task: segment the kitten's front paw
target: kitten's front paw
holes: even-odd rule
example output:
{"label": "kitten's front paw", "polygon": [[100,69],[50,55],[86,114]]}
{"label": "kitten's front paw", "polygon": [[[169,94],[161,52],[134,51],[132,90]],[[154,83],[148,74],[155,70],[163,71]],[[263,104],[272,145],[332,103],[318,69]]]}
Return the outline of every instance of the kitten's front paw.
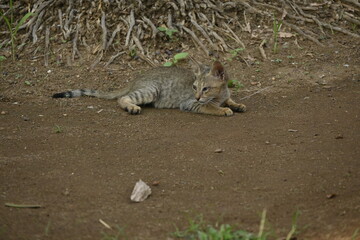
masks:
{"label": "kitten's front paw", "polygon": [[140,114],[141,112],[141,108],[138,106],[128,106],[130,107],[126,107],[125,110],[131,114],[134,115]]}
{"label": "kitten's front paw", "polygon": [[229,108],[225,107],[227,108],[222,108],[222,115],[225,116],[232,116],[233,115],[233,111]]}
{"label": "kitten's front paw", "polygon": [[246,110],[246,105],[242,104],[238,104],[231,106],[232,109],[237,112],[245,112]]}

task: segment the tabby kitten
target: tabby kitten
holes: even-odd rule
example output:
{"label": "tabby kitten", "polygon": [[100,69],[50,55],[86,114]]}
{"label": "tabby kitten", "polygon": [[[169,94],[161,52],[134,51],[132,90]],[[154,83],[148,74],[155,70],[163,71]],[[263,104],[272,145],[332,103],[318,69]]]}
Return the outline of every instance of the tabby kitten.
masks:
{"label": "tabby kitten", "polygon": [[142,108],[138,105],[152,104],[157,108],[179,108],[184,111],[222,116],[229,116],[233,115],[233,111],[239,112],[243,112],[247,109],[245,105],[236,103],[230,98],[230,92],[227,86],[227,79],[223,65],[216,60],[211,68],[207,67],[199,67],[197,73],[178,67],[160,67],[144,72],[134,79],[128,87],[118,91],[103,93],[95,90],[83,89],[69,91],[54,94],[52,98],[71,98],[83,96],[89,96],[107,99],[117,99],[120,107],[131,114],[139,114]]}

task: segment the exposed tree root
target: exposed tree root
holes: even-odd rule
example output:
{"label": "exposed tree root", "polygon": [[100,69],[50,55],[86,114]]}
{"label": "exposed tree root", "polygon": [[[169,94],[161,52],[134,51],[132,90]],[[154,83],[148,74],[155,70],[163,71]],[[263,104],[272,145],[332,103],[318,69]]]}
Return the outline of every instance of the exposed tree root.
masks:
{"label": "exposed tree root", "polygon": [[265,43],[266,45],[266,39],[264,39],[259,46],[259,50],[261,54],[261,56],[262,56],[265,61],[267,58],[264,48],[263,47]]}
{"label": "exposed tree root", "polygon": [[[19,37],[21,41],[20,48],[29,47],[35,48],[34,54],[40,45],[45,46],[45,65],[49,64],[49,52],[52,45],[72,43],[70,49],[71,54],[69,62],[81,57],[83,49],[98,56],[90,67],[94,67],[103,61],[106,66],[110,64],[125,51],[136,51],[140,58],[152,65],[153,52],[159,49],[165,42],[174,41],[192,40],[201,50],[207,54],[211,52],[228,52],[239,47],[246,48],[247,38],[255,36],[260,40],[272,38],[268,33],[259,31],[258,26],[272,28],[274,18],[280,21],[287,27],[286,31],[294,31],[304,39],[307,39],[323,47],[322,39],[331,37],[330,32],[336,31],[354,38],[360,38],[359,32],[360,16],[360,4],[354,0],[329,1],[320,3],[316,0],[305,3],[299,0],[291,0],[269,1],[263,0],[235,1],[195,0],[141,1],[119,0],[112,1],[34,0],[30,5],[22,3],[15,5],[13,11],[14,17],[18,22],[29,9],[35,14],[27,22],[20,27]],[[0,35],[2,44],[9,43],[10,34],[3,23],[0,27]],[[5,16],[9,16],[12,11],[7,4],[0,6]],[[259,49],[263,58],[267,58],[264,49],[264,44],[260,44]],[[171,32],[158,31],[159,26],[166,26]],[[118,52],[114,55],[108,53]],[[111,58],[104,61],[107,56]]]}

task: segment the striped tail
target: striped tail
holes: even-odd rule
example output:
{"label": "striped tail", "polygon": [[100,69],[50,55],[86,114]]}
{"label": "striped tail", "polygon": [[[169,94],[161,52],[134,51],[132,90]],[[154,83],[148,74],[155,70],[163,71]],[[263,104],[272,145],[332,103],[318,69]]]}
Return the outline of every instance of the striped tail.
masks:
{"label": "striped tail", "polygon": [[99,98],[108,99],[113,99],[118,98],[128,93],[128,89],[124,89],[119,91],[113,92],[109,92],[103,93],[96,90],[86,89],[76,89],[78,90],[74,90],[57,93],[53,94],[52,98],[75,98],[83,96],[95,97]]}
{"label": "striped tail", "polygon": [[97,91],[93,90],[85,89],[79,89],[77,90],[68,91],[64,92],[56,93],[51,97],[56,98],[75,98],[83,96],[92,96],[96,97],[96,95],[98,95]]}

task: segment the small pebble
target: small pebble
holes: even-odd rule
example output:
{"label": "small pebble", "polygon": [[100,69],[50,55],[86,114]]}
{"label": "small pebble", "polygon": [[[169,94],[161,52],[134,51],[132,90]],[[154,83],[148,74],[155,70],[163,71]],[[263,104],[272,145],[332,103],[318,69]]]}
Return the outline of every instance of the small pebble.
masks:
{"label": "small pebble", "polygon": [[328,199],[331,199],[336,197],[338,195],[334,194],[329,194],[325,197]]}
{"label": "small pebble", "polygon": [[220,149],[217,149],[213,152],[217,153],[221,153],[225,150],[218,148]]}
{"label": "small pebble", "polygon": [[336,139],[343,139],[344,138],[343,135],[339,134],[339,135],[334,138]]}
{"label": "small pebble", "polygon": [[5,115],[9,112],[6,111],[1,111],[1,115]]}
{"label": "small pebble", "polygon": [[67,187],[63,193],[63,195],[68,196],[70,193],[68,188]]}
{"label": "small pebble", "polygon": [[22,115],[21,118],[25,121],[29,121],[31,119],[29,117]]}

